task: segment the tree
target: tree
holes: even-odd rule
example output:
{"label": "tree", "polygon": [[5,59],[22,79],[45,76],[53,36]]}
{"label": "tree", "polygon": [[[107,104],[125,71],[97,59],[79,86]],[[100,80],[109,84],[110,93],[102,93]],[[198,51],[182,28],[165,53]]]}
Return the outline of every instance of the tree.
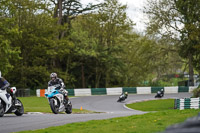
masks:
{"label": "tree", "polygon": [[[162,75],[162,74],[175,73],[175,69],[176,70],[181,67],[180,57],[178,55],[175,51],[177,51],[174,47],[170,46],[169,42],[165,40],[160,40],[153,38],[149,38],[149,36],[142,36],[135,33],[131,33],[128,37],[123,39],[126,45],[126,48],[124,45],[124,53],[121,54],[123,58],[124,64],[124,66],[122,70],[123,75],[122,80],[124,81],[124,85],[122,86],[139,86],[150,85],[153,80],[155,82],[160,80]],[[144,81],[148,81],[148,84],[144,84],[143,80]]]}
{"label": "tree", "polygon": [[[112,85],[110,84],[115,84],[117,83],[112,83],[114,75],[112,74],[117,74],[118,69],[120,69],[121,64],[120,60],[120,56],[118,56],[122,50],[122,45],[120,39],[124,36],[131,30],[132,26],[132,21],[127,17],[126,12],[127,6],[125,5],[120,4],[117,0],[105,0],[102,7],[98,10],[98,14],[96,17],[96,19],[99,24],[99,25],[98,29],[96,29],[99,33],[97,34],[98,42],[98,59],[96,63],[97,64],[96,71],[101,73],[97,74],[96,83],[98,83],[99,77],[100,75],[104,75],[103,79],[104,79],[105,83],[105,87],[108,87]],[[97,66],[102,66],[103,63],[103,68]]]}
{"label": "tree", "polygon": [[89,63],[92,59],[97,57],[96,49],[97,45],[95,39],[96,38],[89,37],[89,34],[87,30],[84,30],[84,26],[86,26],[88,25],[85,19],[84,20],[84,16],[80,16],[74,20],[72,26],[71,40],[74,42],[75,46],[73,52],[73,60],[77,62],[76,63],[75,67],[82,67],[76,71],[80,71],[81,74],[82,86],[80,87],[84,88],[89,85],[88,84],[89,80],[86,84],[86,79],[85,74],[89,75],[88,76],[87,78],[89,78],[93,74],[90,70],[90,74],[88,73],[89,71],[85,71],[92,68],[89,67],[91,66]]}
{"label": "tree", "polygon": [[12,18],[8,18],[6,13],[5,11],[7,10],[7,6],[10,1],[1,1],[0,4],[0,40],[0,70],[2,71],[3,75],[6,75],[9,71],[13,69],[14,67],[13,63],[20,59],[19,55],[21,51],[20,51],[19,47],[12,47],[11,43],[16,37],[20,37],[21,36],[20,31],[18,26],[11,27],[13,26],[11,25],[15,25],[15,24]]}
{"label": "tree", "polygon": [[[188,56],[189,60],[189,68],[192,68],[194,63],[197,69],[199,67],[198,64],[199,60],[198,55],[199,57],[199,51],[198,47],[200,46],[200,26],[200,8],[199,10],[200,5],[200,1],[198,0],[185,0],[187,1],[181,0],[174,0],[175,3],[177,8],[178,12],[180,12],[181,16],[183,19],[184,27],[183,31],[181,35],[181,39],[185,42],[181,47],[181,51],[180,53],[182,57],[187,58]],[[190,69],[189,74],[190,72],[190,79],[191,81],[195,80],[193,78],[193,69]],[[193,81],[191,84],[192,85],[194,85]],[[200,70],[199,68],[198,72]]]}
{"label": "tree", "polygon": [[[75,43],[75,48],[72,53],[73,60],[72,64],[76,66],[72,69],[74,73],[80,72],[82,76],[77,75],[77,79],[83,80],[80,83],[80,81],[76,84],[82,83],[82,87],[87,86],[96,87],[94,88],[103,87],[107,87],[115,85],[116,86],[121,83],[119,76],[119,71],[123,65],[120,54],[123,50],[121,38],[122,38],[128,34],[129,30],[131,30],[132,22],[128,18],[125,11],[127,6],[121,4],[116,0],[108,1],[106,0],[98,10],[89,14],[79,15],[73,22],[72,27],[71,40]],[[83,77],[81,79],[79,77]]]}
{"label": "tree", "polygon": [[59,37],[60,38],[64,38],[62,37],[70,35],[71,27],[71,21],[77,17],[77,16],[89,11],[90,11],[96,8],[99,5],[95,5],[89,4],[85,7],[80,3],[80,0],[50,0],[54,5],[54,18],[58,18],[57,24],[59,25],[63,25],[67,24],[67,28],[60,32]]}
{"label": "tree", "polygon": [[[55,43],[54,37],[56,32],[57,26],[53,25],[54,21],[48,13],[46,13],[45,5],[40,1],[28,1],[30,0],[20,1],[11,0],[9,1],[2,1],[4,5],[1,4],[3,9],[2,8],[2,13],[6,21],[7,20],[11,20],[4,23],[8,26],[4,25],[5,29],[3,33],[9,37],[7,37],[9,41],[10,49],[18,48],[18,50],[22,52],[20,54],[21,60],[14,61],[12,60],[17,59],[17,55],[14,59],[13,57],[10,63],[14,68],[7,73],[8,80],[12,81],[11,83],[16,86],[22,88],[31,88],[44,86],[44,82],[47,82],[47,74],[48,74],[47,70],[48,66],[47,66],[49,58],[46,57],[49,55],[49,51],[50,46]],[[5,31],[11,31],[19,34],[10,35]],[[7,56],[10,58],[11,54]]]}
{"label": "tree", "polygon": [[[192,66],[193,61],[195,48],[194,46],[195,44],[192,40],[193,36],[195,32],[198,28],[198,26],[193,26],[200,21],[194,19],[195,17],[200,18],[196,15],[199,13],[199,9],[196,7],[199,7],[199,1],[197,0],[191,1],[193,0],[172,0],[174,1],[168,0],[163,0],[159,1],[153,0],[149,0],[148,3],[148,7],[146,7],[145,11],[148,15],[150,19],[150,21],[148,25],[148,32],[150,33],[154,33],[158,34],[163,38],[167,37],[170,39],[175,40],[174,45],[175,43],[180,50],[180,54],[183,58],[187,58],[189,61],[189,73],[190,77],[191,85],[194,85],[193,74],[193,64]],[[192,26],[196,30],[190,30]],[[188,16],[192,16],[193,17],[188,17]]]}

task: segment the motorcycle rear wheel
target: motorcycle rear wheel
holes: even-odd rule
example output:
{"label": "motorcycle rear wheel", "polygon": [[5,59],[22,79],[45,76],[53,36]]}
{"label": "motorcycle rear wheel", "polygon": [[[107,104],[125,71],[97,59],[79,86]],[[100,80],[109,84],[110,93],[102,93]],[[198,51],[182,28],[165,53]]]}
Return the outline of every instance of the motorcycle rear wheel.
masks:
{"label": "motorcycle rear wheel", "polygon": [[16,114],[14,115],[21,116],[24,114],[24,108],[22,102],[18,99],[16,99],[17,103],[16,104],[22,105],[20,106],[16,106],[16,110],[17,109],[14,113]]}
{"label": "motorcycle rear wheel", "polygon": [[50,99],[50,105],[51,109],[54,114],[58,114],[59,112],[59,108],[60,106],[58,102],[56,106],[55,103],[55,99]]}
{"label": "motorcycle rear wheel", "polygon": [[0,117],[3,117],[5,112],[4,111],[3,105],[1,103],[0,106]]}

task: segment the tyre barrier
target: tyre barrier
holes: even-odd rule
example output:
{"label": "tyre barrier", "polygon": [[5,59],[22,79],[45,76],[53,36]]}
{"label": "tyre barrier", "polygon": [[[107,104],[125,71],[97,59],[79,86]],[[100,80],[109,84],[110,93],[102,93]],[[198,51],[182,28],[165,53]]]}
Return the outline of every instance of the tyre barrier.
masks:
{"label": "tyre barrier", "polygon": [[182,110],[185,109],[199,109],[200,107],[200,98],[183,98],[181,99],[175,99],[175,103],[174,101],[175,105],[175,107],[173,108]]}
{"label": "tyre barrier", "polygon": [[[149,94],[156,93],[162,89],[164,89],[165,94],[170,93],[188,92],[190,93],[197,87],[191,86],[193,87],[176,86],[172,87],[124,87],[106,88],[94,88],[72,89],[65,89],[68,91],[68,95],[71,96],[83,96],[100,95],[119,95],[123,92],[128,92],[130,94]],[[36,91],[36,95],[39,97],[44,97],[44,95],[47,91],[47,89],[37,89]]]}

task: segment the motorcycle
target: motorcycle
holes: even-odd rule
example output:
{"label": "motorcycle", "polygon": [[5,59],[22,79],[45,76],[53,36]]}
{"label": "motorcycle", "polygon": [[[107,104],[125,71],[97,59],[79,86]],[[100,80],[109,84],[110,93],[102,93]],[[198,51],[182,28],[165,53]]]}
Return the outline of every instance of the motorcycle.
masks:
{"label": "motorcycle", "polygon": [[155,98],[162,98],[164,95],[164,91],[162,89],[161,91],[157,91],[157,95],[156,93]]}
{"label": "motorcycle", "polygon": [[126,94],[122,93],[119,97],[119,100],[118,98],[117,102],[121,102],[125,100],[126,98],[127,100],[128,94]]}
{"label": "motorcycle", "polygon": [[66,100],[64,96],[63,97],[63,93],[62,95],[57,88],[60,86],[56,85],[55,85],[53,86],[48,87],[47,92],[46,94],[45,92],[45,95],[47,98],[50,105],[50,107],[52,111],[54,114],[58,114],[60,112],[64,112],[68,114],[71,114],[72,112],[72,104],[70,100],[69,99],[67,103]]}
{"label": "motorcycle", "polygon": [[[3,114],[9,113],[13,113],[18,116],[22,116],[24,113],[24,108],[22,103],[19,99],[15,98],[17,99],[13,99],[9,93],[7,93],[6,89],[2,90],[1,88],[0,91],[0,117],[2,117],[5,115]],[[12,95],[16,95],[15,94],[17,90],[16,87],[11,87],[11,91]]]}

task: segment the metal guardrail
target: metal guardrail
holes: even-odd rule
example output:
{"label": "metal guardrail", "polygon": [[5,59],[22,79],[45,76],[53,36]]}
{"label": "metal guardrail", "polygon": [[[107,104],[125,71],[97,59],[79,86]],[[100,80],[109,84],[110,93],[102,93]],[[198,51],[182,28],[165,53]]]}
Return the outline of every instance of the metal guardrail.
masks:
{"label": "metal guardrail", "polygon": [[[186,92],[190,93],[196,88],[197,88],[196,86],[188,87],[179,86],[176,86],[172,87],[124,87],[106,88],[81,88],[69,89],[65,89],[68,91],[68,95],[70,96],[74,96],[97,95],[118,95],[122,93],[123,92],[127,92],[131,94],[148,94],[157,93],[155,92],[162,90],[160,89],[164,89],[165,94],[169,93],[173,93]],[[37,97],[44,96],[44,94],[46,89],[37,89],[36,92]]]}

